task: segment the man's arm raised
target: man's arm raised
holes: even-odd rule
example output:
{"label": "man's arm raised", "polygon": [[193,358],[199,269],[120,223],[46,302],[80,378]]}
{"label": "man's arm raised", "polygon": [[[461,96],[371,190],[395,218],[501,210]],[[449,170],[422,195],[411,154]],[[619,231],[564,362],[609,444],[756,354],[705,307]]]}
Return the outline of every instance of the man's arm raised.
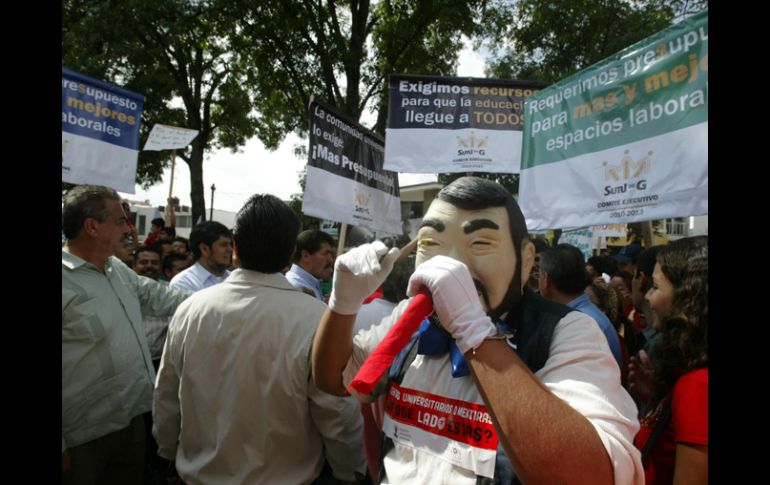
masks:
{"label": "man's arm raised", "polygon": [[332,293],[329,300],[329,307],[322,317],[313,342],[312,355],[312,370],[314,382],[319,389],[332,394],[345,395],[346,391],[342,381],[342,372],[352,352],[352,331],[356,316],[364,300],[382,284],[387,277],[400,253],[397,248],[388,249],[380,240],[372,243],[361,245],[338,257],[335,263]]}
{"label": "man's arm raised", "polygon": [[313,342],[312,353],[312,371],[314,382],[319,389],[330,394],[341,396],[347,394],[342,378],[342,373],[352,352],[352,331],[356,318],[356,314],[344,315],[335,312],[327,308],[321,319],[318,329]]}

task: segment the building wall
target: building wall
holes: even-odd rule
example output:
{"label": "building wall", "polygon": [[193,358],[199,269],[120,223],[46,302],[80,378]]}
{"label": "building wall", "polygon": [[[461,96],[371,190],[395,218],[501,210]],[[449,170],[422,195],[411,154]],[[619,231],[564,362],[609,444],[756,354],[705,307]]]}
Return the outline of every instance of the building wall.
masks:
{"label": "building wall", "polygon": [[702,216],[695,216],[672,219],[667,220],[667,226],[669,239],[672,241],[683,238],[701,235],[708,235],[708,215],[704,215]]}
{"label": "building wall", "polygon": [[[150,233],[152,219],[160,217],[163,218],[163,207],[155,207],[144,204],[135,204],[129,203],[130,210],[134,218],[138,233],[140,242],[144,240]],[[192,229],[193,224],[191,211],[185,206],[184,211],[175,211],[176,221],[176,232],[177,236],[188,238]],[[231,229],[235,226],[236,213],[222,210],[213,209],[213,220],[221,223]]]}

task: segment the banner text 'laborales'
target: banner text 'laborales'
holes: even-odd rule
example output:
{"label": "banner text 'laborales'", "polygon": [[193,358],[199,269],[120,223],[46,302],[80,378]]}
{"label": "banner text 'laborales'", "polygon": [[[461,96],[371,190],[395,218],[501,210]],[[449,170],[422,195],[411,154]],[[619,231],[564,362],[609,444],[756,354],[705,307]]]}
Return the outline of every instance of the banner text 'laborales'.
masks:
{"label": "banner text 'laborales'", "polygon": [[96,184],[109,186],[123,192],[134,193],[142,108],[144,97],[140,95],[62,67],[62,181],[77,184]]}

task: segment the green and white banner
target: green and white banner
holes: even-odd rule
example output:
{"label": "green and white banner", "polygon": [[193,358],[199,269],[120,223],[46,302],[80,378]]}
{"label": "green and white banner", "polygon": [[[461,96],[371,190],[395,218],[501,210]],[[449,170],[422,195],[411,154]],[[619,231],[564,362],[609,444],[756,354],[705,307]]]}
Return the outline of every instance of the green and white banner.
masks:
{"label": "green and white banner", "polygon": [[532,96],[526,100],[519,202],[530,229],[546,229],[629,222],[708,214],[708,14],[706,10],[666,29]]}

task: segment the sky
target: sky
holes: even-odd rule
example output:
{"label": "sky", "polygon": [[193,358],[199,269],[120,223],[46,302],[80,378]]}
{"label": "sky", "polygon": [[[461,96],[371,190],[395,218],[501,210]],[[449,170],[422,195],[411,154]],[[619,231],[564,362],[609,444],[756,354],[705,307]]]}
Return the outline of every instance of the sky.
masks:
{"label": "sky", "polygon": [[[251,195],[258,193],[269,193],[287,201],[292,194],[300,192],[299,175],[308,160],[294,155],[294,145],[308,143],[292,133],[286,137],[276,151],[268,151],[257,138],[250,139],[236,154],[226,150],[214,150],[205,155],[203,166],[203,181],[206,210],[211,208],[211,185],[215,184],[214,209],[237,212]],[[136,185],[134,194],[120,193],[122,197],[132,201],[148,201],[153,206],[165,205],[168,195],[171,170],[170,166],[165,170],[161,182],[146,190]],[[460,55],[457,75],[461,77],[483,77],[484,59],[479,53],[472,50],[469,39],[465,38],[465,46]],[[190,174],[188,166],[181,158],[177,158],[175,169],[173,189],[174,195],[180,199],[180,205],[191,206],[190,189]],[[407,174],[399,173],[400,186],[411,185],[436,180],[436,174]]]}

